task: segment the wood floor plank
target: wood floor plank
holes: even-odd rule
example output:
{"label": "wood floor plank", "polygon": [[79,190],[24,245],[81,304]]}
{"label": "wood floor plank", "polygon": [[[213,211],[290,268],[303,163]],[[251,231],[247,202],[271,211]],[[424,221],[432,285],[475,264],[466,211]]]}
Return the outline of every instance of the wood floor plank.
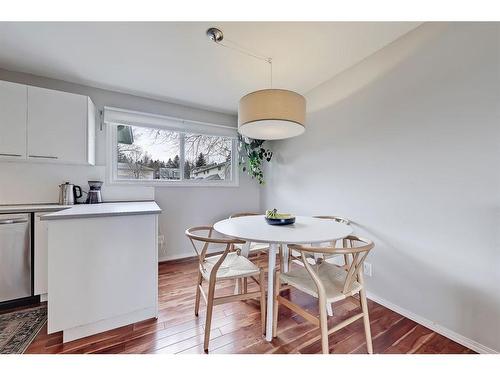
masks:
{"label": "wood floor plank", "polygon": [[429,329],[423,326],[417,324],[414,328],[410,330],[407,334],[403,336],[384,351],[384,353],[400,354],[409,353],[414,353],[424,344],[436,334]]}
{"label": "wood floor plank", "polygon": [[[195,260],[183,261],[172,261],[159,264],[159,319],[151,319],[63,344],[61,333],[47,334],[46,324],[27,349],[25,353],[73,353],[99,353],[104,354],[121,353],[202,353],[206,312],[202,301],[198,318],[194,316],[194,302],[197,267]],[[279,311],[278,336],[268,343],[262,335],[258,300],[249,300],[214,306],[209,353],[321,353],[318,328],[291,311],[281,306]],[[374,349],[374,353],[474,353],[473,351],[426,328],[370,300],[368,304]],[[354,323],[330,335],[329,343],[330,353],[367,353],[362,319]],[[329,318],[329,325],[333,326],[342,320],[360,312],[358,299],[351,297],[333,304],[334,316]],[[296,290],[281,293],[314,314],[319,313],[317,300]],[[233,293],[235,281],[225,281],[218,286],[216,295]],[[252,255],[250,259],[260,266],[267,267],[266,255]],[[256,283],[250,282],[249,289],[256,290]]]}

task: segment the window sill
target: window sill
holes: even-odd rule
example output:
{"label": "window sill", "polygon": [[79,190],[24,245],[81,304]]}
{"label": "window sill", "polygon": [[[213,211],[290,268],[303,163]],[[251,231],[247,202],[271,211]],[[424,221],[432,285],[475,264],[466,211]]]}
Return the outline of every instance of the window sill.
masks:
{"label": "window sill", "polygon": [[168,187],[218,187],[222,188],[227,187],[239,187],[239,182],[235,181],[227,182],[212,182],[214,183],[207,182],[199,183],[184,181],[155,181],[147,180],[143,181],[137,180],[114,180],[109,182],[109,185],[120,186],[135,186]]}

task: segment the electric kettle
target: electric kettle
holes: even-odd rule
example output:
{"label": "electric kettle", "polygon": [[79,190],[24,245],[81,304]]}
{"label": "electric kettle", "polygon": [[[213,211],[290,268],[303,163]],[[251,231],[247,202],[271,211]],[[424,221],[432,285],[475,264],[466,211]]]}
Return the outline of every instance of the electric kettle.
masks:
{"label": "electric kettle", "polygon": [[76,200],[82,196],[82,191],[80,186],[75,185],[68,182],[64,182],[66,183],[59,185],[60,190],[59,195],[59,204],[64,205],[72,205],[76,203]]}

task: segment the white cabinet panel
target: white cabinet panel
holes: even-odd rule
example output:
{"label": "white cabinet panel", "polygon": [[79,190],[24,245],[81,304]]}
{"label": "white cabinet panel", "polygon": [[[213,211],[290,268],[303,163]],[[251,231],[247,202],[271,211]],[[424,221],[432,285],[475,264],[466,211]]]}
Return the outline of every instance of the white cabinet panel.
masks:
{"label": "white cabinet panel", "polygon": [[13,83],[0,81],[0,159],[21,160],[74,164],[95,165],[95,140],[96,112],[95,107],[89,97],[81,95]]}
{"label": "white cabinet panel", "polygon": [[[89,97],[75,94],[28,86],[28,117],[27,121],[28,141],[28,160],[39,160],[75,164],[93,164],[93,149],[89,151],[89,138],[93,135],[94,129],[89,135],[89,126],[95,126],[94,118],[89,124]],[[93,146],[94,139],[91,140]]]}
{"label": "white cabinet panel", "polygon": [[10,159],[26,159],[26,125],[27,103],[27,86],[10,82],[0,81],[0,157]]}
{"label": "white cabinet panel", "polygon": [[[130,216],[111,216],[57,220],[48,220],[49,268],[48,333],[64,330],[63,342],[157,316],[158,257],[157,246],[157,215],[132,215]],[[147,315],[136,318],[139,311]]]}
{"label": "white cabinet panel", "polygon": [[46,221],[41,221],[39,217],[47,213],[40,214],[35,214],[34,237],[34,295],[42,295],[48,293],[48,246],[47,223]]}

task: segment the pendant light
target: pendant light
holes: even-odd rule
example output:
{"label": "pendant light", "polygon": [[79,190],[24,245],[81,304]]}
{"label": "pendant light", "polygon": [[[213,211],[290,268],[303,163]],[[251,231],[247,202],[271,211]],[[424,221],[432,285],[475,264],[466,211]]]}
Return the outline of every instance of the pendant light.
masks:
{"label": "pendant light", "polygon": [[239,52],[266,62],[270,65],[270,84],[271,88],[252,92],[242,97],[239,102],[238,113],[238,132],[243,136],[254,139],[267,140],[274,140],[290,138],[302,134],[305,130],[305,122],[306,102],[303,96],[293,91],[281,89],[276,89],[272,88],[272,59],[268,57],[263,57],[248,51],[238,46],[234,47],[222,43],[223,37],[222,31],[216,28],[209,28],[206,33],[209,39],[222,46],[237,50]]}

